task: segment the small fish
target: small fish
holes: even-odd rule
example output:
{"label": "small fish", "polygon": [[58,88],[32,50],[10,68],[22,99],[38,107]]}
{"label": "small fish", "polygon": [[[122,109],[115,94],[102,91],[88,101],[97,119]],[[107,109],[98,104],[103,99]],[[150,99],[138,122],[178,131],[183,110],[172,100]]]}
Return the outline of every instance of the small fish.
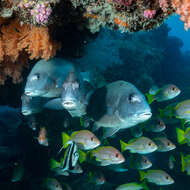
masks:
{"label": "small fish", "polygon": [[188,155],[184,156],[181,152],[180,156],[181,154],[181,164],[182,166],[181,171],[184,172],[186,171],[189,176],[190,174],[190,155]]}
{"label": "small fish", "polygon": [[121,149],[123,153],[126,150],[130,150],[131,154],[132,153],[147,154],[153,152],[157,149],[157,145],[150,139],[146,137],[138,137],[140,138],[135,138],[131,140],[127,143],[126,143],[121,140],[120,139]]}
{"label": "small fish", "polygon": [[185,131],[179,128],[176,128],[177,138],[179,144],[183,144],[188,143],[189,146],[190,144],[190,127],[187,127]]}
{"label": "small fish", "polygon": [[119,186],[114,190],[139,190],[144,189],[145,190],[149,190],[149,189],[144,181],[142,184],[139,184],[135,182],[133,182],[129,183],[123,184]]}
{"label": "small fish", "polygon": [[49,145],[47,136],[47,132],[45,127],[42,127],[39,132],[39,135],[37,139],[38,139],[38,142],[40,145],[47,146]]}
{"label": "small fish", "polygon": [[174,183],[174,181],[171,177],[171,176],[166,173],[165,171],[161,170],[149,170],[145,172],[143,171],[139,171],[140,175],[140,181],[145,180],[143,179],[147,179],[149,181],[147,182],[153,183],[157,185],[169,185]]}
{"label": "small fish", "polygon": [[158,137],[153,139],[157,146],[158,146],[157,151],[160,152],[167,152],[172,150],[176,148],[176,146],[168,139],[164,137]]}
{"label": "small fish", "polygon": [[80,149],[84,150],[88,150],[93,149],[99,146],[100,145],[100,141],[99,140],[91,131],[87,130],[81,130],[79,131],[73,132],[70,137],[65,133],[64,132],[62,133],[63,147],[67,147],[67,143],[70,141],[74,141]]}
{"label": "small fish", "polygon": [[172,84],[167,84],[169,85],[166,85],[161,88],[153,95],[148,93],[146,94],[148,101],[149,105],[150,104],[155,100],[159,102],[160,102],[172,99],[178,96],[180,93],[181,92],[179,88],[176,86]]}
{"label": "small fish", "polygon": [[88,157],[86,157],[89,155],[89,161],[95,159],[95,160],[99,165],[103,166],[107,166],[113,164],[120,164],[124,162],[125,160],[124,156],[120,153],[120,151],[115,148],[111,146],[101,146],[89,152],[89,154],[87,155],[84,152],[80,153],[80,157],[79,159],[80,163],[84,162]]}
{"label": "small fish", "polygon": [[95,185],[99,185],[97,186],[102,185],[106,182],[104,174],[100,171],[92,171],[94,172],[90,171],[89,174],[89,182],[94,184]]}
{"label": "small fish", "polygon": [[58,180],[54,178],[46,178],[43,183],[44,187],[48,190],[62,190],[62,187]]}
{"label": "small fish", "polygon": [[154,95],[159,91],[159,87],[155,85],[153,85],[149,90],[149,94]]}
{"label": "small fish", "polygon": [[13,173],[11,181],[13,182],[17,182],[22,180],[24,173],[24,167],[22,163],[15,163],[15,166],[13,170]]}
{"label": "small fish", "polygon": [[69,145],[64,153],[64,157],[62,158],[61,158],[60,162],[57,161],[53,159],[51,159],[51,169],[54,171],[58,171],[59,175],[61,171],[62,174],[60,175],[64,175],[68,176],[70,171],[74,169],[76,166],[79,158],[79,154],[77,145],[72,140],[71,142],[70,140]]}
{"label": "small fish", "polygon": [[174,112],[170,112],[170,116],[172,114],[178,118],[179,119],[183,119],[187,122],[189,122],[190,120],[190,100],[187,100],[183,101],[179,103],[174,107],[172,111]]}
{"label": "small fish", "polygon": [[175,166],[176,158],[175,160],[174,156],[170,155],[169,160],[169,164],[168,162],[169,169],[173,170]]}
{"label": "small fish", "polygon": [[152,164],[148,158],[146,156],[137,154],[131,154],[130,157],[130,167],[134,169],[142,170],[150,168],[152,165]]}
{"label": "small fish", "polygon": [[150,124],[151,125],[149,125],[146,127],[144,128],[148,131],[155,132],[156,133],[164,131],[166,128],[166,126],[163,120],[159,118],[155,118],[157,119],[152,120]]}
{"label": "small fish", "polygon": [[136,138],[141,137],[143,135],[143,131],[141,127],[137,126],[138,127],[134,127],[130,129],[132,135]]}

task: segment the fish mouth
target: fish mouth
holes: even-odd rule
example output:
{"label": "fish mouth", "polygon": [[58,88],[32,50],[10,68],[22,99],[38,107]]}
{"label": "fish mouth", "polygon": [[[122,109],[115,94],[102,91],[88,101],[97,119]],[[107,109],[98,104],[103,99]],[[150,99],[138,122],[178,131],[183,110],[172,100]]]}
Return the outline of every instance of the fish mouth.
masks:
{"label": "fish mouth", "polygon": [[24,94],[28,96],[32,96],[33,97],[37,96],[41,96],[47,93],[42,91],[36,90],[27,90],[26,88]]}
{"label": "fish mouth", "polygon": [[76,107],[76,103],[74,101],[70,100],[67,100],[62,102],[63,107],[67,109],[71,109],[75,107]]}
{"label": "fish mouth", "polygon": [[142,119],[142,120],[146,120],[150,118],[151,118],[152,114],[150,111],[149,112],[145,112],[138,115],[138,117]]}
{"label": "fish mouth", "polygon": [[32,113],[32,112],[28,110],[24,110],[23,109],[22,114],[26,116],[27,115],[33,114]]}

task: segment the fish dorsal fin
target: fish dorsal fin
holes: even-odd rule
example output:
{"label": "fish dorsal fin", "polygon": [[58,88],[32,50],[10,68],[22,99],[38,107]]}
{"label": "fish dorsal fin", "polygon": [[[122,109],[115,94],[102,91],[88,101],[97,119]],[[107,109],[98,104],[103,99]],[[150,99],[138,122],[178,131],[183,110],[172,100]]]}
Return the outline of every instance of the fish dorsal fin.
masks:
{"label": "fish dorsal fin", "polygon": [[132,138],[134,139],[129,140],[127,144],[131,144],[135,142],[136,140],[136,138]]}

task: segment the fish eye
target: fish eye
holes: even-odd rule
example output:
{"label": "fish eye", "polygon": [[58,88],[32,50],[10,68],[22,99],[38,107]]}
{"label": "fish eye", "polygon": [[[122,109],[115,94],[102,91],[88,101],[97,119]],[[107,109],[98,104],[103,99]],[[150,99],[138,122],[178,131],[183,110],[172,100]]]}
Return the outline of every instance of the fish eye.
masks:
{"label": "fish eye", "polygon": [[153,144],[150,142],[149,141],[148,146],[151,146]]}
{"label": "fish eye", "polygon": [[170,142],[168,142],[167,145],[170,146]]}
{"label": "fish eye", "polygon": [[94,137],[91,137],[91,141],[95,140],[94,139]]}
{"label": "fish eye", "polygon": [[40,79],[40,75],[41,74],[37,73],[31,77],[32,82],[34,80],[39,80]]}
{"label": "fish eye", "polygon": [[169,180],[169,176],[166,176],[166,179]]}
{"label": "fish eye", "polygon": [[136,95],[132,93],[131,95],[130,93],[128,99],[130,103],[139,102],[141,102],[140,98]]}
{"label": "fish eye", "polygon": [[117,154],[116,152],[115,157],[118,158],[119,156],[118,152]]}
{"label": "fish eye", "polygon": [[147,163],[149,161],[145,159],[144,162]]}
{"label": "fish eye", "polygon": [[171,88],[172,91],[177,91],[177,88],[173,86]]}

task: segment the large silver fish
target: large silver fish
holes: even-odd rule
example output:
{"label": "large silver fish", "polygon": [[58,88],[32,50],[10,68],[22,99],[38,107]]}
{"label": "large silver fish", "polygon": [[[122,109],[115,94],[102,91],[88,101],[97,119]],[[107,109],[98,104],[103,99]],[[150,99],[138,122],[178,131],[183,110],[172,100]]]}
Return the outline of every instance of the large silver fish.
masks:
{"label": "large silver fish", "polygon": [[29,96],[53,97],[58,97],[61,95],[63,82],[65,81],[70,71],[74,68],[74,64],[70,62],[60,58],[54,58],[47,61],[43,60],[38,61],[34,66],[31,71],[27,78],[27,80],[25,88],[24,93]]}
{"label": "large silver fish", "polygon": [[116,81],[96,90],[90,98],[87,110],[88,115],[95,120],[95,124],[97,128],[101,127],[108,128],[107,132],[104,134],[104,138],[111,136],[119,130],[129,128],[134,126],[149,119],[152,115],[151,110],[144,96],[135,86],[130,83],[123,81]]}
{"label": "large silver fish", "polygon": [[79,69],[76,67],[69,72],[67,77],[63,83],[62,86],[62,91],[61,96],[60,98],[56,98],[47,103],[46,105],[48,108],[57,109],[56,107],[59,107],[60,105],[70,113],[72,117],[80,117],[86,114],[86,108],[88,104],[89,97],[90,97],[93,91],[93,87],[90,83],[85,80],[81,74]]}
{"label": "large silver fish", "polygon": [[36,97],[28,96],[24,94],[21,97],[22,103],[21,110],[22,114],[26,116],[38,113],[42,111],[45,108],[57,110],[62,110],[64,109],[62,105],[60,104],[52,105],[55,103],[53,102],[55,98],[54,99],[50,98],[42,97],[38,96]]}

